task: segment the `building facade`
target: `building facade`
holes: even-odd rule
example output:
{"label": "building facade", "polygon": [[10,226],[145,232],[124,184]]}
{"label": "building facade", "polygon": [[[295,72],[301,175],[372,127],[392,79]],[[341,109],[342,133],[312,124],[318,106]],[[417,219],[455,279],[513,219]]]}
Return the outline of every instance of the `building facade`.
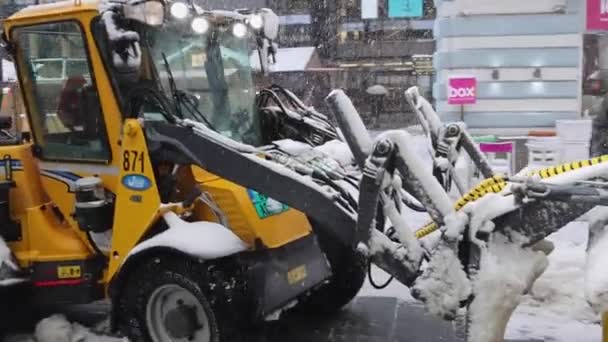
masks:
{"label": "building facade", "polygon": [[[510,128],[553,127],[557,119],[580,119],[582,110],[582,81],[583,39],[585,16],[585,0],[437,0],[437,19],[435,25],[435,34],[437,45],[434,61],[437,76],[433,89],[439,114],[447,121],[464,119],[469,126],[475,128]],[[450,77],[471,76],[476,79],[476,103],[462,106],[448,104]]]}
{"label": "building facade", "polygon": [[[432,96],[432,55],[435,49],[433,36],[435,9],[432,0],[411,0],[421,5],[420,14],[414,17],[398,17],[389,12],[389,0],[355,0],[309,1],[269,0],[268,5],[280,15],[282,24],[279,47],[314,46],[322,59],[324,67],[272,76],[287,86],[306,96],[313,105],[323,107],[323,99],[328,89],[343,88],[354,101],[366,121],[374,121],[382,114],[386,121],[393,121],[411,113],[402,94],[410,85],[419,85],[428,96]],[[383,88],[382,94],[370,92],[370,88],[378,89],[378,85]],[[375,16],[366,15],[371,7]]]}
{"label": "building facade", "polygon": [[[433,34],[436,11],[432,0],[325,0],[315,1],[293,0],[194,0],[202,8],[225,9],[270,7],[280,16],[281,29],[278,43],[281,48],[304,47],[314,47],[321,61],[306,69],[276,72],[271,78],[295,90],[317,107],[324,107],[323,99],[332,88],[343,88],[351,96],[366,119],[383,114],[397,116],[409,111],[402,94],[410,85],[419,85],[428,96],[432,96],[432,86],[433,72],[431,62],[435,46]],[[49,2],[55,0],[8,0],[0,3],[0,14],[9,15],[19,7],[31,4]],[[420,14],[405,16],[392,14],[389,3],[420,3]],[[371,87],[384,89],[381,94],[370,92]],[[370,17],[366,13],[372,5],[375,16]]]}

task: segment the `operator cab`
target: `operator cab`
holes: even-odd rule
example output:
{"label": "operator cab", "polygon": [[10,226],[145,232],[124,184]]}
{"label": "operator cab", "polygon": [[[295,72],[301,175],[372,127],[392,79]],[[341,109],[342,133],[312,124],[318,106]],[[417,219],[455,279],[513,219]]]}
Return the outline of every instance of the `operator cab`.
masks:
{"label": "operator cab", "polygon": [[[124,113],[147,120],[191,120],[200,123],[230,139],[258,147],[263,142],[260,121],[255,105],[256,93],[253,81],[250,52],[260,48],[259,58],[268,59],[268,42],[272,39],[264,34],[277,29],[263,24],[277,21],[274,14],[270,11],[240,13],[219,11],[205,11],[197,7],[186,8],[186,13],[179,12],[184,3],[174,3],[169,12],[173,14],[161,28],[134,21],[127,23],[113,23],[103,20],[103,16],[93,24],[93,31],[99,42],[106,42],[100,46],[105,62],[113,71],[115,87],[121,99]],[[136,34],[139,39],[120,45],[107,35],[109,25],[120,25],[119,29]]]}
{"label": "operator cab", "polygon": [[[249,57],[250,51],[258,49],[262,67],[267,66],[278,29],[278,17],[270,10],[236,12],[208,11],[179,2],[174,3],[164,21],[148,14],[141,15],[142,11],[159,11],[150,0],[145,8],[134,9],[120,18],[105,13],[93,19],[91,27],[106,67],[112,69],[109,75],[123,113],[135,116],[142,114],[146,120],[166,119],[172,117],[203,122],[212,129],[231,139],[256,146],[261,143],[260,121],[255,106],[255,91]],[[11,39],[21,52],[17,61],[36,145],[36,154],[46,160],[68,161],[73,160],[108,163],[112,158],[104,123],[98,88],[91,65],[91,60],[82,23],[73,20],[15,27],[10,33]],[[169,113],[160,113],[160,107],[147,102],[146,109],[132,100],[141,96],[141,87],[147,87],[162,98]],[[118,31],[127,32],[121,35],[111,34]]]}

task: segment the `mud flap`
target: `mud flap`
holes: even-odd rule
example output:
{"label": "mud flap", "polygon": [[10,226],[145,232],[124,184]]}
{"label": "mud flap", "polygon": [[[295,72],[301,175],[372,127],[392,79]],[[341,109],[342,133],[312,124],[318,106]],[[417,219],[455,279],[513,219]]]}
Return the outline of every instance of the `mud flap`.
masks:
{"label": "mud flap", "polygon": [[323,253],[315,236],[310,235],[306,237],[279,248],[262,250],[243,254],[241,259],[249,265],[248,269],[251,288],[253,292],[252,298],[256,298],[256,317],[264,317],[285,306],[310,290],[321,284],[332,275],[328,261]]}
{"label": "mud flap", "polygon": [[104,298],[103,286],[99,283],[104,265],[102,259],[92,258],[94,259],[53,262],[38,262],[33,264],[31,271],[32,301],[39,305],[61,305],[84,304]]}

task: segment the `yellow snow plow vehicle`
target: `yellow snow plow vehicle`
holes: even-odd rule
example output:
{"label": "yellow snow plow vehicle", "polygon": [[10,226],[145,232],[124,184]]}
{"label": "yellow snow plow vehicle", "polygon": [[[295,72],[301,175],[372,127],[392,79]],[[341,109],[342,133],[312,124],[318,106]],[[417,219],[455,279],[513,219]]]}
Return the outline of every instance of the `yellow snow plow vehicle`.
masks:
{"label": "yellow snow plow vehicle", "polygon": [[[574,180],[593,180],[606,176],[608,157],[543,171],[525,179],[508,179],[495,175],[463,127],[456,124],[442,125],[427,102],[414,92],[405,95],[420,115],[443,173],[448,172],[456,154],[464,149],[487,179],[454,205],[436,177],[423,166],[406,131],[388,131],[372,140],[348,97],[337,89],[326,100],[338,122],[339,130],[324,115],[303,104],[293,93],[277,85],[255,92],[249,53],[256,50],[263,70],[275,55],[279,20],[271,10],[207,11],[190,2],[149,0],[74,0],[25,8],[4,21],[2,45],[15,64],[33,142],[29,143],[10,135],[1,139],[0,236],[8,245],[17,278],[0,280],[0,286],[19,282],[29,293],[18,299],[38,305],[77,304],[108,298],[112,301],[111,327],[135,341],[187,341],[207,342],[248,340],[246,327],[288,309],[319,314],[335,311],[350,301],[361,287],[371,262],[385,270],[442,318],[455,319],[462,308],[496,308],[495,320],[482,313],[467,315],[465,330],[471,342],[499,341],[513,307],[500,304],[518,302],[507,297],[542,273],[542,258],[531,249],[538,241],[595,206],[595,202],[570,200],[583,197],[606,200],[608,196],[592,182],[570,186]],[[484,271],[484,256],[495,241],[507,241],[515,252],[528,253],[532,267],[516,269],[527,282],[476,287],[474,275]],[[433,222],[417,233],[408,226],[404,206],[427,211]],[[437,245],[424,246],[416,239],[434,231],[441,232]]]}
{"label": "yellow snow plow vehicle", "polygon": [[[181,2],[171,8],[172,16],[164,18],[169,9],[161,1],[126,2],[64,1],[25,8],[5,21],[3,42],[15,62],[34,142],[28,145],[10,135],[3,136],[1,149],[3,173],[0,236],[7,242],[32,292],[27,299],[38,305],[89,303],[109,295],[114,303],[115,326],[130,338],[158,341],[186,338],[197,341],[234,341],[242,323],[270,315],[297,300],[300,308],[319,312],[337,310],[355,296],[365,279],[365,258],[347,245],[335,242],[335,237],[312,234],[312,226],[323,224],[252,188],[224,179],[221,170],[207,167],[181,145],[205,123],[215,138],[237,145],[246,143],[258,146],[269,137],[261,131],[273,122],[259,120],[249,58],[252,50],[268,60],[278,28],[278,18],[269,10],[238,12],[206,11]],[[204,149],[223,168],[246,175],[252,182],[264,177],[272,187],[272,178],[226,157],[225,152]],[[187,130],[173,137],[171,132],[145,132],[154,125],[174,125],[177,121],[193,123]],[[11,127],[11,120],[3,120],[5,131]]]}

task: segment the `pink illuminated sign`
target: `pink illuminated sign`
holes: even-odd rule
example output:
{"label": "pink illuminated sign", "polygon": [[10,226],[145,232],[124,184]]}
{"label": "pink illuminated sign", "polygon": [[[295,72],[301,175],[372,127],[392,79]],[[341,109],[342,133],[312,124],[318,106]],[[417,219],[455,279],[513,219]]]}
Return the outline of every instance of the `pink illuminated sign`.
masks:
{"label": "pink illuminated sign", "polygon": [[586,23],[587,30],[595,31],[600,30],[608,30],[608,0],[587,0]]}
{"label": "pink illuminated sign", "polygon": [[477,83],[475,77],[453,77],[449,79],[448,90],[448,104],[460,105],[467,104],[476,104],[476,87]]}

